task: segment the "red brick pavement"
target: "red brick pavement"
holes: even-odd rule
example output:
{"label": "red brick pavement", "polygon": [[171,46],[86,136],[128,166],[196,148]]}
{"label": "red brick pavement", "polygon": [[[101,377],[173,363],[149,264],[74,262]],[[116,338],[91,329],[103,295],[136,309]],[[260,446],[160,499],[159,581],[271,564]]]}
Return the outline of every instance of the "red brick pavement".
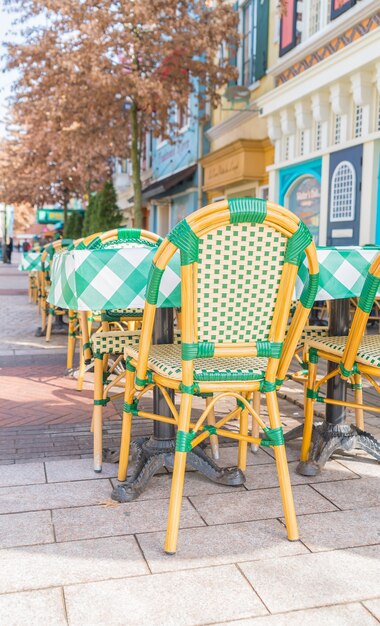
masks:
{"label": "red brick pavement", "polygon": [[[86,381],[83,392],[76,391],[76,380],[63,375],[65,357],[61,354],[53,359],[35,355],[33,364],[29,356],[24,358],[20,356],[13,358],[11,364],[0,369],[1,378],[0,393],[0,427],[38,426],[50,424],[69,424],[90,422],[92,410],[92,384]],[[104,408],[104,419],[120,419],[113,404],[111,404]]]}

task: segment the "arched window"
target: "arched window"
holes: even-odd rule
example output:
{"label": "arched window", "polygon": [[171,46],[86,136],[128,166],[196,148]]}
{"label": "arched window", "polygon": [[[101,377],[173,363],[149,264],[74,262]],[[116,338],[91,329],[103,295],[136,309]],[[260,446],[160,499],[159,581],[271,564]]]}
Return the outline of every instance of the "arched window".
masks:
{"label": "arched window", "polygon": [[354,220],[355,214],[356,175],[355,170],[351,162],[347,161],[342,161],[335,169],[332,176],[331,183],[330,222],[337,222],[350,221]]}

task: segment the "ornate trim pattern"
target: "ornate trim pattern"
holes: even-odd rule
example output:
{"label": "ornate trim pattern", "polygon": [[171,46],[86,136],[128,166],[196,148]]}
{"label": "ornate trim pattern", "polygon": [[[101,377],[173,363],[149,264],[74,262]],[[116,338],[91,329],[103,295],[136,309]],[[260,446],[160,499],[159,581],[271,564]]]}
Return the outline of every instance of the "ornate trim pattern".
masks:
{"label": "ornate trim pattern", "polygon": [[335,38],[328,43],[307,56],[303,59],[285,70],[275,77],[275,83],[276,87],[282,85],[311,67],[322,61],[359,38],[372,31],[380,26],[380,10],[370,17],[363,20],[354,26],[350,28],[341,35]]}

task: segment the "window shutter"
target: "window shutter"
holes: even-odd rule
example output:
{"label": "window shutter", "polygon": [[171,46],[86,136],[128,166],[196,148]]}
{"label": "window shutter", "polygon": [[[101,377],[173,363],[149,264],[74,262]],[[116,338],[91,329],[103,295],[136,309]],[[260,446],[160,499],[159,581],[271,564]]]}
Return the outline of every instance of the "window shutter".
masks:
{"label": "window shutter", "polygon": [[352,7],[356,4],[356,0],[332,0],[331,5],[331,18],[332,20],[338,17],[343,13]]}
{"label": "window shutter", "polygon": [[297,10],[297,0],[287,0],[284,13],[281,17],[280,32],[280,45],[279,56],[282,56],[296,46],[296,32]]}
{"label": "window shutter", "polygon": [[267,68],[268,44],[269,7],[270,3],[266,0],[258,0],[257,9],[256,45],[254,80],[258,80],[265,75]]}

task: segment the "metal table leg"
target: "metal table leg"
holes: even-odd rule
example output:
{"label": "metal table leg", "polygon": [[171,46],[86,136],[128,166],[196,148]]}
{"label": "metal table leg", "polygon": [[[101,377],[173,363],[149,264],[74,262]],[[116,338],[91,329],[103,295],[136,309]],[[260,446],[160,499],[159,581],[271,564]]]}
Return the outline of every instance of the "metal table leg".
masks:
{"label": "metal table leg", "polygon": [[[320,425],[313,428],[313,444],[309,460],[298,464],[297,473],[307,476],[314,476],[318,474],[335,451],[340,450],[349,451],[355,448],[361,448],[380,461],[380,445],[371,434],[361,430],[354,425],[346,424],[346,407],[326,404],[326,420]],[[338,336],[347,335],[349,330],[349,299],[331,301],[330,318],[330,336]],[[346,384],[338,375],[327,382],[327,397],[339,400],[346,400]],[[328,373],[336,368],[336,363],[328,362]]]}
{"label": "metal table leg", "polygon": [[[136,440],[130,445],[135,461],[132,472],[125,483],[117,486],[112,493],[112,498],[120,502],[128,502],[134,500],[143,492],[152,476],[163,466],[172,471],[174,463],[175,443],[175,429],[173,425],[154,421],[153,436]],[[227,485],[238,486],[245,482],[244,474],[237,467],[227,468],[220,468],[205,452],[202,446],[197,446],[193,451],[187,454],[187,463],[192,467],[214,482]],[[173,309],[159,308],[156,312],[153,340],[153,344],[173,343]],[[171,416],[170,410],[158,389],[154,389],[153,396],[153,411],[158,414]],[[170,394],[174,402],[174,390]]]}

